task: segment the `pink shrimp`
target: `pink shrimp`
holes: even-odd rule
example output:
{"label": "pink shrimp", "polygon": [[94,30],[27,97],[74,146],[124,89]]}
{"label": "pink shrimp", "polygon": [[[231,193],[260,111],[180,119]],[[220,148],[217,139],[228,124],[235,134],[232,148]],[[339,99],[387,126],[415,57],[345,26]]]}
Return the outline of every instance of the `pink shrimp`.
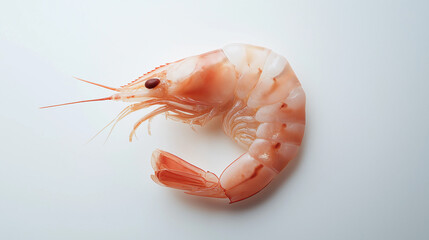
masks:
{"label": "pink shrimp", "polygon": [[120,113],[116,119],[116,123],[132,112],[156,105],[158,108],[141,118],[135,125],[129,137],[131,142],[136,129],[145,121],[164,112],[167,117],[190,124],[202,126],[217,115],[222,117],[224,132],[248,151],[227,166],[219,178],[213,173],[199,168],[172,154],[161,150],[155,150],[152,155],[152,165],[155,172],[151,177],[157,184],[182,190],[189,194],[217,198],[229,198],[231,203],[245,199],[257,193],[270,183],[273,178],[296,156],[304,134],[305,122],[305,94],[293,70],[285,58],[266,48],[243,44],[231,44],[223,48],[199,55],[186,58],[157,68],[130,83],[119,88],[112,88],[80,79],[81,80],[119,92],[109,97],[78,102],[110,100],[133,102]]}

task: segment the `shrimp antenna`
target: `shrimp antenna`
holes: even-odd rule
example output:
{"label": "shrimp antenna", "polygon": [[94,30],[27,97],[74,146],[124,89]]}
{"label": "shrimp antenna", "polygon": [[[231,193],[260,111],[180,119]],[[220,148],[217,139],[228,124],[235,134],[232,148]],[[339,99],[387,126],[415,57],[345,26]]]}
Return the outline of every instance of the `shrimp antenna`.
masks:
{"label": "shrimp antenna", "polygon": [[39,108],[42,109],[48,108],[61,106],[74,104],[79,103],[91,102],[98,101],[112,100],[114,98],[111,96],[109,97],[108,97],[96,99],[85,100],[72,102],[60,104],[47,106],[41,107]]}
{"label": "shrimp antenna", "polygon": [[91,84],[101,87],[111,90],[119,92],[120,90],[117,88],[115,88],[107,86],[97,83],[96,83],[86,80],[79,78],[73,76],[73,78],[77,79],[77,80],[85,82]]}

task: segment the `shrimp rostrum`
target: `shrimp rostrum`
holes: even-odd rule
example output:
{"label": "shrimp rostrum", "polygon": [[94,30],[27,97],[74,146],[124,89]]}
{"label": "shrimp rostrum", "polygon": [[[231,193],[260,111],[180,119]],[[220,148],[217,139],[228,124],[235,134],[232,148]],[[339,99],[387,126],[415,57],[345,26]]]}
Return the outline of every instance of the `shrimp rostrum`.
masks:
{"label": "shrimp rostrum", "polygon": [[216,116],[221,116],[224,132],[248,151],[227,166],[219,177],[213,173],[199,168],[172,154],[161,150],[154,150],[151,160],[154,171],[152,178],[155,182],[161,185],[182,190],[189,194],[217,198],[229,198],[231,203],[245,199],[257,193],[270,183],[275,176],[296,156],[304,134],[305,122],[305,94],[295,74],[287,60],[282,56],[266,48],[243,44],[230,44],[221,49],[190,57],[158,67],[132,82],[119,88],[112,88],[92,83],[119,92],[109,97],[91,101],[110,100],[130,102],[131,104],[120,113],[116,121],[120,120],[132,112],[152,106],[158,107],[143,117],[136,123],[130,135],[131,141],[136,129],[145,121],[163,112],[169,118],[193,125],[202,126]]}

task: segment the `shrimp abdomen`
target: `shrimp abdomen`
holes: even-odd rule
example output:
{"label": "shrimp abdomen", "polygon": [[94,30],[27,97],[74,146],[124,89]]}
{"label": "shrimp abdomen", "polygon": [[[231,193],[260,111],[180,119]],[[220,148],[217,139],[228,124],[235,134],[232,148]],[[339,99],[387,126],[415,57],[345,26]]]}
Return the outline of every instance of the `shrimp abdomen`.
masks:
{"label": "shrimp abdomen", "polygon": [[[238,103],[232,106],[239,106],[234,108],[224,118],[230,125],[224,123],[225,132],[241,144],[248,146],[248,152],[225,169],[220,178],[221,184],[229,198],[234,202],[250,196],[261,190],[296,156],[303,137],[305,125],[305,94],[295,74],[287,60],[282,56],[270,50],[249,45],[235,44],[224,48],[225,53],[231,62],[239,73],[238,82],[249,83],[244,85],[237,84],[237,88],[244,87],[236,90]],[[251,65],[253,56],[259,56],[259,65]],[[254,120],[247,120],[246,124],[242,124],[244,118],[243,114],[247,114],[245,118]],[[236,128],[241,125],[241,129]],[[239,137],[235,136],[239,132]]]}
{"label": "shrimp abdomen", "polygon": [[239,201],[249,197],[255,194],[261,190],[270,183],[273,178],[277,175],[277,173],[254,158],[248,153],[246,153],[240,157],[228,166],[220,176],[220,183],[231,203]]}

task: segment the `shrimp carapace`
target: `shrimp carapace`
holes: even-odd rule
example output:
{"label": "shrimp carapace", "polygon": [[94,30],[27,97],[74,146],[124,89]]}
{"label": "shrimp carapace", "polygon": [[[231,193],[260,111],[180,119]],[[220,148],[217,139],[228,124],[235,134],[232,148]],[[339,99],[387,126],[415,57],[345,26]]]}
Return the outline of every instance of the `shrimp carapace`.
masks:
{"label": "shrimp carapace", "polygon": [[163,112],[169,118],[193,125],[202,126],[216,116],[221,116],[225,133],[246,150],[244,154],[227,166],[219,177],[211,172],[203,170],[170,153],[156,149],[152,155],[152,165],[155,172],[151,179],[161,185],[182,190],[189,194],[217,198],[229,198],[231,203],[248,198],[261,190],[296,156],[304,134],[305,124],[305,94],[295,74],[287,60],[282,56],[266,48],[243,44],[230,44],[221,49],[190,57],[158,67],[130,83],[119,88],[113,88],[79,79],[117,92],[109,98],[90,100],[95,101],[110,100],[132,102],[115,119],[115,124],[132,112],[152,106],[158,106],[153,111],[145,115],[135,124],[130,136],[131,140],[140,124]]}

